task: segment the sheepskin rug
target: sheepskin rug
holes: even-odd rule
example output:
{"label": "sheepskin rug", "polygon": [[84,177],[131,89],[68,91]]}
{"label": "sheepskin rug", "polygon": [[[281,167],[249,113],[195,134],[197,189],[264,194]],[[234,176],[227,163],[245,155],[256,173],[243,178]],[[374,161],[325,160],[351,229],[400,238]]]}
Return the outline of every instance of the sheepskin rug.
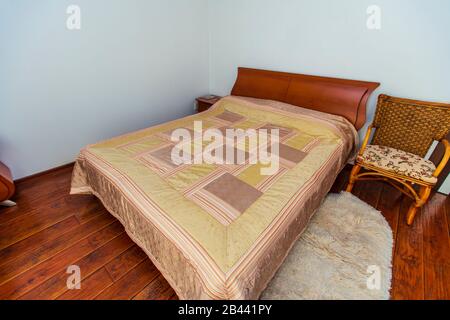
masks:
{"label": "sheepskin rug", "polygon": [[309,226],[298,241],[293,247],[289,255],[261,297],[262,300],[386,300],[390,298],[390,293],[392,271],[391,267],[393,243],[393,236],[389,225],[380,212],[376,210],[350,193],[344,192],[340,194],[330,194],[312,219]]}

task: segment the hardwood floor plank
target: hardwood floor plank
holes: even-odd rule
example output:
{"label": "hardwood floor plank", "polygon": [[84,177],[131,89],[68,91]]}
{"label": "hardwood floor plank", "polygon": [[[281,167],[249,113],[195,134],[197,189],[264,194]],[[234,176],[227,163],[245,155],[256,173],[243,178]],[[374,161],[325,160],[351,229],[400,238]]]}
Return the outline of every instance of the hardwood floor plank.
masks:
{"label": "hardwood floor plank", "polygon": [[68,290],[62,295],[57,298],[57,300],[90,300],[94,299],[94,298],[108,287],[113,284],[113,282],[108,272],[105,268],[101,268],[94,273],[90,276],[82,280],[81,284],[81,288],[78,290]]}
{"label": "hardwood floor plank", "polygon": [[16,192],[12,199],[18,205],[14,207],[0,207],[0,224],[4,223],[10,220],[26,214],[38,207],[49,205],[60,198],[68,195],[69,193],[72,168],[66,168],[37,179],[32,179],[16,184]]}
{"label": "hardwood floor plank", "polygon": [[175,291],[173,291],[173,293],[169,300],[179,301],[179,297],[177,295]]}
{"label": "hardwood floor plank", "polygon": [[447,196],[441,195],[445,197],[445,207],[447,222],[449,233],[449,243],[450,241],[450,196]]}
{"label": "hardwood floor plank", "polygon": [[130,300],[160,274],[154,265],[153,265],[149,259],[145,260],[135,268],[133,269],[112,285],[106,289],[95,298],[97,300]]}
{"label": "hardwood floor plank", "polygon": [[[98,249],[88,255],[73,263],[80,268],[81,276],[83,278],[87,278],[117,256],[121,254],[134,244],[128,236],[124,233],[113,239]],[[20,299],[27,300],[52,300],[68,291],[67,282],[68,275],[64,269],[57,274],[24,295],[20,297]],[[65,269],[69,266],[68,264]]]}
{"label": "hardwood floor plank", "polygon": [[[28,252],[33,251],[47,242],[50,242],[56,239],[65,233],[79,226],[78,220],[73,216],[53,225],[48,228],[25,239],[12,245],[0,250],[0,270],[1,266],[6,264],[13,260],[17,259]],[[1,275],[1,269],[0,272]]]}
{"label": "hardwood floor plank", "polygon": [[[13,251],[9,253],[9,261],[0,266],[0,284],[2,284],[34,266],[50,258],[81,240],[86,238],[93,234],[97,233],[112,224],[118,222],[110,215],[105,214],[95,218],[87,224],[78,226],[70,230],[55,239],[46,241],[46,240],[39,236],[36,242],[27,249],[22,250],[22,246],[19,246],[18,252],[14,250],[14,246],[6,248],[12,248]],[[14,258],[14,252],[17,252],[17,256]]]}
{"label": "hardwood floor plank", "polygon": [[105,228],[87,238],[80,241],[65,250],[37,265],[0,286],[0,299],[16,299],[39,285],[53,276],[57,273],[81,258],[85,256],[124,232],[123,228],[118,221]]}
{"label": "hardwood floor plank", "polygon": [[413,226],[406,225],[406,214],[411,203],[410,198],[403,197],[400,207],[400,212],[396,247],[393,262],[393,283],[392,298],[396,300],[424,300],[424,285],[423,272],[424,268],[423,257],[423,241],[422,218],[422,214],[419,213]]}
{"label": "hardwood floor plank", "polygon": [[149,259],[145,253],[136,245],[131,248],[107,264],[105,267],[113,281],[117,281],[121,278],[132,269],[138,265],[144,260]]}
{"label": "hardwood floor plank", "polygon": [[355,194],[357,194],[358,198],[375,208],[379,205],[378,204],[383,187],[383,185],[378,183],[369,182],[363,181],[361,181],[355,185]]}
{"label": "hardwood floor plank", "polygon": [[71,163],[64,164],[60,166],[51,168],[47,170],[43,171],[27,176],[15,180],[15,184],[18,185],[26,185],[31,182],[39,180],[46,177],[51,177],[67,171],[71,172],[73,169],[75,163],[71,161]]}
{"label": "hardwood floor plank", "polygon": [[[0,233],[2,236],[0,239],[0,249],[7,247],[49,227],[68,218],[68,217],[80,214],[80,208],[83,208],[88,202],[92,202],[92,199],[80,198],[78,202],[67,199],[72,196],[68,195],[65,197],[59,198],[52,203],[34,210],[28,213],[0,224]],[[86,214],[86,221],[89,214]]]}
{"label": "hardwood floor plank", "polygon": [[394,243],[394,250],[397,237],[398,228],[400,212],[399,214],[399,208],[403,198],[403,195],[393,187],[387,184],[383,184],[382,192],[381,193],[379,202],[376,208],[381,212],[389,224],[391,228],[393,233]]}
{"label": "hardwood floor plank", "polygon": [[[27,218],[23,216],[31,214],[35,214],[38,210],[42,211],[50,209],[54,210],[63,209],[68,211],[71,210],[73,211],[74,215],[78,216],[82,218],[85,211],[88,214],[94,210],[90,210],[90,206],[94,206],[98,208],[98,210],[102,210],[105,208],[97,201],[96,197],[83,195],[79,196],[74,196],[69,194],[69,191],[64,188],[64,193],[61,188],[61,194],[51,199],[53,201],[46,201],[37,204],[28,210],[23,210],[21,209],[19,214],[10,215],[8,219],[4,219],[5,215],[0,210],[0,226],[6,224],[13,224],[15,220],[21,219],[23,220]],[[10,207],[13,209],[20,209],[19,203],[17,207]]]}
{"label": "hardwood floor plank", "polygon": [[158,300],[163,297],[167,296],[166,292],[170,291],[174,292],[165,278],[160,274],[141,291],[137,295],[132,298],[135,300]]}
{"label": "hardwood floor plank", "polygon": [[[93,196],[79,195],[74,196],[69,196],[66,200],[69,205],[73,205],[78,208],[76,211],[75,216],[79,222],[81,224],[85,223],[92,219],[92,217],[101,214],[108,214],[110,213],[106,210],[98,199]],[[84,203],[84,205],[80,207],[80,202]]]}
{"label": "hardwood floor plank", "polygon": [[425,299],[430,299],[445,300],[450,299],[450,252],[449,233],[445,209],[445,198],[439,195],[435,195],[424,209],[422,220],[423,221],[424,261]]}
{"label": "hardwood floor plank", "polygon": [[341,172],[338,176],[331,190],[332,193],[339,193],[345,190],[348,184],[349,180],[350,172],[352,168],[351,166],[346,166]]}
{"label": "hardwood floor plank", "polygon": [[174,290],[170,287],[169,288],[158,296],[155,300],[176,300],[178,298]]}
{"label": "hardwood floor plank", "polygon": [[[103,214],[105,216],[99,219],[103,221],[108,218],[112,223],[114,220],[110,215],[95,198],[91,198],[91,202],[95,203],[95,210],[93,205],[88,208],[83,207],[82,205],[75,215],[68,218],[26,238],[12,245],[0,250],[0,266],[5,264],[26,254],[31,251],[35,251],[33,257],[36,258],[36,250],[43,245],[56,239],[60,236],[85,223],[92,222],[95,224],[99,221],[93,220]],[[70,241],[76,240],[76,237],[70,236]],[[102,225],[96,225],[101,229]],[[75,236],[81,236],[78,232]]]}

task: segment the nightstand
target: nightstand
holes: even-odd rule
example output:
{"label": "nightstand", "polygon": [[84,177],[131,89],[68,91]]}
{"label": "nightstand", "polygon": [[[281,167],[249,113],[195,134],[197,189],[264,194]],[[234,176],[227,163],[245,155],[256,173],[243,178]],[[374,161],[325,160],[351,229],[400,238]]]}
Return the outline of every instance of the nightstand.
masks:
{"label": "nightstand", "polygon": [[198,113],[203,112],[207,110],[222,98],[222,97],[214,95],[208,95],[210,96],[206,96],[200,97],[196,99],[197,103],[197,111]]}

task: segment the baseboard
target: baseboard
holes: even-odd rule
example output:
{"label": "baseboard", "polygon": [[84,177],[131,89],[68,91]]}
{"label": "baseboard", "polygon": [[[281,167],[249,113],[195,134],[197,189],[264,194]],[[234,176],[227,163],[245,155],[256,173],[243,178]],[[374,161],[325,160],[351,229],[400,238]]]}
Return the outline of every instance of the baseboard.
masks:
{"label": "baseboard", "polygon": [[60,170],[69,168],[74,166],[74,164],[76,163],[73,162],[60,166],[41,172],[25,177],[18,179],[14,181],[15,184],[19,184],[31,179],[37,178],[44,175]]}

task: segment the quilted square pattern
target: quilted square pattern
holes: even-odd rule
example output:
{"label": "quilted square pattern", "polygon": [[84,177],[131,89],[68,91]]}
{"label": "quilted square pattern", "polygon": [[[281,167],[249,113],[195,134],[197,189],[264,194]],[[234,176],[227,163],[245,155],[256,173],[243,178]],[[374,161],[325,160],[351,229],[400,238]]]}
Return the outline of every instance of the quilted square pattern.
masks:
{"label": "quilted square pattern", "polygon": [[235,123],[237,122],[245,119],[244,117],[240,115],[226,110],[221,114],[215,117],[221,120],[224,121],[231,123]]}
{"label": "quilted square pattern", "polygon": [[208,185],[204,189],[206,190],[227,203],[242,213],[252,205],[262,194],[261,192],[230,174],[226,173]]}
{"label": "quilted square pattern", "polygon": [[272,124],[267,124],[262,127],[258,129],[268,130],[268,134],[270,134],[272,130],[277,129],[279,130],[279,134],[280,140],[282,140],[291,135],[294,133],[293,130],[279,126]]}
{"label": "quilted square pattern", "polygon": [[245,182],[228,173],[224,173],[224,174],[212,181],[192,196],[192,199],[214,216],[219,221],[225,225],[229,225],[234,221],[252,205],[257,200],[261,197],[263,193]]}

